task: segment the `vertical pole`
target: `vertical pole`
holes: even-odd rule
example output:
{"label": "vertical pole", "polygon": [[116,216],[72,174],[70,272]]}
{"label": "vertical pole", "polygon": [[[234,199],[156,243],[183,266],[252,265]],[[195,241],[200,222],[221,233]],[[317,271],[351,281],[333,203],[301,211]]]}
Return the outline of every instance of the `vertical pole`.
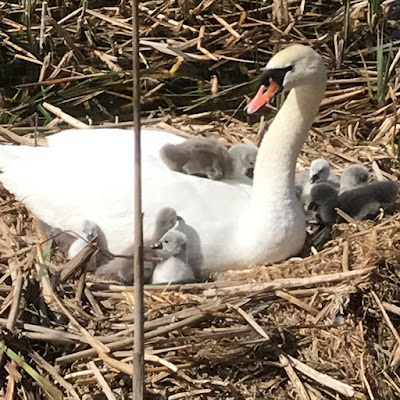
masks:
{"label": "vertical pole", "polygon": [[143,331],[144,319],[143,280],[143,244],[142,221],[142,210],[141,169],[141,148],[140,125],[140,71],[139,48],[139,35],[138,0],[132,0],[132,47],[133,97],[133,105],[134,139],[135,157],[134,156],[135,181],[134,218],[135,216],[134,230],[135,234],[134,239],[135,246],[134,251],[134,336],[133,363],[133,376],[132,380],[134,400],[143,400],[144,390],[144,335]]}

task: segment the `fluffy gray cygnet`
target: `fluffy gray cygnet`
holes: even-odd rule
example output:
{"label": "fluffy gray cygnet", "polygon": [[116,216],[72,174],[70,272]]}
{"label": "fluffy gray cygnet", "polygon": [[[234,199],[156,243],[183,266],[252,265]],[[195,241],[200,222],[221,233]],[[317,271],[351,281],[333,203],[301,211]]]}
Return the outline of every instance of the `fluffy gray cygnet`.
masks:
{"label": "fluffy gray cygnet", "polygon": [[258,149],[254,146],[242,144],[234,146],[229,150],[214,138],[205,138],[198,137],[188,139],[184,142],[177,144],[167,144],[162,147],[160,151],[160,156],[163,162],[172,170],[190,175],[194,175],[215,180],[228,179],[237,179],[244,175],[253,168],[257,154]]}
{"label": "fluffy gray cygnet", "polygon": [[295,186],[297,193],[296,193],[301,202],[306,210],[307,210],[311,200],[311,190],[314,185],[318,183],[326,182],[335,188],[339,188],[339,177],[335,174],[331,172],[329,162],[323,158],[319,158],[312,161],[309,171],[300,171],[296,173],[295,178]]}
{"label": "fluffy gray cygnet", "polygon": [[[144,270],[144,281],[149,283],[154,267],[154,263],[150,260],[155,253],[151,250],[151,246],[158,242],[168,231],[174,227],[179,219],[174,208],[166,207],[161,209],[157,215],[155,223],[155,229],[150,239],[147,239],[144,244],[144,257],[145,261]],[[133,281],[133,264],[134,246],[132,245],[123,252],[123,254],[117,255],[109,262],[97,268],[95,274],[102,277],[119,281],[125,284],[131,284]]]}
{"label": "fluffy gray cygnet", "polygon": [[321,182],[314,185],[311,189],[310,198],[310,202],[308,206],[308,210],[317,221],[325,225],[332,225],[336,218],[336,213],[335,209],[338,205],[338,193],[336,189],[330,184],[325,182]]}
{"label": "fluffy gray cygnet", "polygon": [[369,170],[365,166],[358,164],[352,164],[344,170],[340,178],[340,189],[339,193],[343,193],[346,191],[362,186],[367,185],[369,177]]}
{"label": "fluffy gray cygnet", "polygon": [[352,217],[361,220],[374,217],[379,214],[380,208],[386,205],[394,203],[398,195],[399,189],[399,185],[397,182],[389,181],[382,181],[380,182],[373,182],[363,186],[358,187],[340,194],[339,199],[339,208]]}
{"label": "fluffy gray cygnet", "polygon": [[166,257],[164,261],[158,264],[154,270],[151,282],[153,284],[165,284],[186,282],[195,280],[194,272],[188,263],[188,252],[187,239],[186,235],[178,231],[168,231],[161,239],[158,244],[152,247],[159,250]]}

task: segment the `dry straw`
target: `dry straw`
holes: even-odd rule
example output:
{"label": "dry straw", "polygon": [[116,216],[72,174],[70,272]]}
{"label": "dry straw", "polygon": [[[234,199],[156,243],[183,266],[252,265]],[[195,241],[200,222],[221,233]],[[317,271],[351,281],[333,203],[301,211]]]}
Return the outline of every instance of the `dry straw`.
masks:
{"label": "dry straw", "polygon": [[[399,305],[400,215],[395,207],[373,221],[359,222],[353,220],[335,225],[329,242],[319,250],[305,249],[303,257],[279,265],[259,266],[218,276],[216,282],[164,287],[145,287],[146,316],[144,327],[146,370],[146,394],[149,398],[302,399],[395,399],[400,397],[400,382],[396,371],[399,361]],[[216,137],[228,146],[239,142],[258,143],[277,110],[272,104],[259,116],[247,120],[242,110],[244,96],[252,94],[259,71],[272,53],[293,42],[314,46],[323,57],[329,71],[326,97],[298,161],[298,168],[307,168],[313,159],[324,155],[338,174],[353,161],[366,165],[377,179],[398,179],[399,88],[398,68],[397,9],[394,1],[279,1],[273,2],[208,0],[204,1],[158,0],[139,4],[142,107],[142,125],[157,127],[187,137],[199,135]],[[81,259],[91,257],[92,247],[70,264],[37,235],[31,215],[3,189],[0,201],[0,245],[1,249],[0,306],[2,333],[0,348],[6,368],[1,386],[8,399],[47,395],[52,398],[127,398],[131,385],[134,300],[132,289],[112,282],[98,282],[82,268]],[[128,2],[116,0],[104,3],[103,9],[94,2],[1,2],[0,88],[0,141],[33,145],[34,113],[39,112],[38,133],[41,137],[76,124],[131,127],[131,9]],[[65,265],[68,271],[57,277]]]}

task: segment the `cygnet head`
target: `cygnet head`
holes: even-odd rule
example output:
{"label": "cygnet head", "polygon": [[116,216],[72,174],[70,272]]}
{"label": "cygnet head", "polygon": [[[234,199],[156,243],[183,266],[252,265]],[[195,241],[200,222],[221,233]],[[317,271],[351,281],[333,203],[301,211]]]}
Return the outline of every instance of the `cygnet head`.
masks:
{"label": "cygnet head", "polygon": [[321,222],[325,224],[331,224],[334,222],[336,213],[335,209],[338,204],[338,194],[335,188],[330,184],[325,182],[321,182],[316,184],[312,187],[310,196],[311,200],[308,206],[308,210],[314,212],[317,219]]}
{"label": "cygnet head", "polygon": [[181,259],[183,258],[187,259],[187,239],[186,235],[181,232],[177,231],[168,231],[160,240],[157,244],[153,246],[153,249],[162,250],[163,254],[165,252],[168,256],[172,256],[177,257]]}
{"label": "cygnet head", "polygon": [[178,219],[177,213],[176,213],[175,209],[168,207],[164,207],[166,208],[161,209],[157,215],[156,220],[156,225],[159,231],[159,232],[163,232],[163,234],[170,230],[170,229],[174,227]]}
{"label": "cygnet head", "polygon": [[275,54],[268,63],[260,77],[261,85],[255,96],[246,107],[247,112],[251,114],[255,112],[272,99],[281,91],[288,91],[297,86],[306,85],[315,85],[315,82],[326,82],[326,72],[322,58],[319,54],[310,47],[298,44],[295,44]]}
{"label": "cygnet head", "polygon": [[98,235],[98,228],[97,224],[92,221],[88,220],[84,220],[82,228],[82,231],[85,235],[86,240],[89,241],[89,242],[94,240]]}
{"label": "cygnet head", "polygon": [[331,185],[328,183],[322,182],[313,186],[311,190],[311,202],[313,202],[318,205],[322,205],[325,204],[332,199],[336,199],[338,198],[338,194],[335,188]]}
{"label": "cygnet head", "polygon": [[229,150],[230,155],[234,157],[234,159],[240,162],[240,165],[243,169],[243,173],[247,175],[249,178],[253,178],[254,167],[258,152],[258,148],[255,146],[247,144],[239,144],[232,146]]}
{"label": "cygnet head", "polygon": [[340,191],[348,190],[367,184],[369,177],[369,170],[365,166],[358,164],[352,164],[344,170],[341,176],[340,181]]}
{"label": "cygnet head", "polygon": [[322,182],[328,180],[330,173],[330,166],[326,159],[320,158],[313,160],[310,167],[310,178],[309,183],[313,184],[317,182]]}

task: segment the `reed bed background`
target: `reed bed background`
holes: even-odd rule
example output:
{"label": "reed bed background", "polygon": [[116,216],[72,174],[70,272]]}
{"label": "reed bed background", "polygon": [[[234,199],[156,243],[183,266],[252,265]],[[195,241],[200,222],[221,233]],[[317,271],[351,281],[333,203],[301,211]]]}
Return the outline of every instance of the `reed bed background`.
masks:
{"label": "reed bed background", "polygon": [[[308,246],[300,257],[280,265],[253,267],[216,276],[213,282],[165,287],[146,287],[146,397],[150,399],[400,399],[400,380],[397,371],[400,359],[400,275],[400,214],[396,207],[381,214],[376,221],[349,221],[335,225],[330,240],[320,251]],[[400,1],[300,1],[156,0],[140,3],[141,31],[141,71],[143,123],[189,137],[195,135],[214,136],[228,145],[240,142],[258,143],[284,98],[249,118],[243,111],[247,96],[254,93],[258,74],[271,55],[291,42],[311,45],[321,53],[329,70],[328,91],[298,162],[299,168],[308,167],[313,159],[324,155],[339,174],[351,162],[366,164],[377,180],[399,180],[399,81]],[[130,390],[133,290],[115,283],[96,281],[83,265],[96,249],[88,247],[82,257],[69,262],[36,232],[32,216],[2,188],[0,202],[0,247],[1,251],[0,304],[0,395],[8,400],[16,398],[128,399]],[[114,0],[71,2],[73,1],[0,1],[0,141],[28,145],[64,128],[94,126],[131,126],[131,10],[127,0]]]}

